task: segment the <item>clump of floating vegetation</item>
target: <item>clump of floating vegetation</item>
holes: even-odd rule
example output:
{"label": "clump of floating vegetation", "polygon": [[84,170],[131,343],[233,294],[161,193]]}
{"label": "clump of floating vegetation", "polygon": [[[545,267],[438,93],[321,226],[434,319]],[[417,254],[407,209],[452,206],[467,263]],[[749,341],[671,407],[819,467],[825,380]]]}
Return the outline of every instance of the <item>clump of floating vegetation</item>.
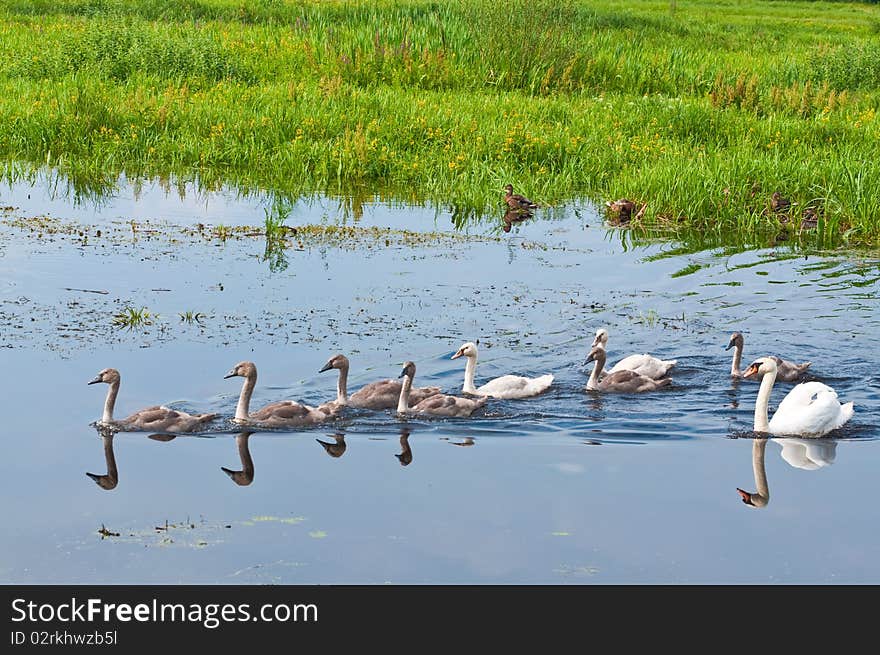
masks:
{"label": "clump of floating vegetation", "polygon": [[[0,157],[60,168],[75,179],[101,180],[124,171],[130,178],[170,174],[300,194],[315,192],[350,194],[356,188],[384,188],[401,201],[428,200],[465,216],[493,213],[500,207],[500,188],[508,182],[543,205],[584,197],[600,202],[636,197],[647,206],[637,223],[677,236],[686,232],[762,234],[779,229],[779,217],[763,211],[775,190],[793,201],[789,228],[816,230],[822,243],[880,244],[880,161],[874,152],[880,137],[880,50],[875,7],[864,3],[766,2],[743,0],[732,13],[728,2],[701,0],[664,6],[632,0],[457,0],[379,0],[371,3],[277,2],[130,0],[0,0]],[[824,207],[820,218],[803,213],[818,198]],[[231,238],[231,229],[218,225],[217,237]]]}
{"label": "clump of floating vegetation", "polygon": [[113,325],[130,330],[152,325],[154,320],[158,318],[158,315],[150,312],[146,307],[135,308],[130,306],[124,308],[114,315],[112,319]]}

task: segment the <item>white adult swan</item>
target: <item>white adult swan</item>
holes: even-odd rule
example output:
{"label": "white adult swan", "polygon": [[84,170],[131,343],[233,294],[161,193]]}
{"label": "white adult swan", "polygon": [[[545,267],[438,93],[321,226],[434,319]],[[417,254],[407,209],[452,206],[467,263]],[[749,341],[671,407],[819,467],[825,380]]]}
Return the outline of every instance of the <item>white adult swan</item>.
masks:
{"label": "white adult swan", "polygon": [[474,381],[478,352],[477,345],[471,341],[463,344],[451,358],[455,359],[463,356],[467,358],[463,388],[463,393],[472,395],[485,396],[502,399],[515,399],[531,397],[546,391],[551,385],[554,377],[551,373],[532,378],[514,375],[506,375],[495,378],[477,388]]}
{"label": "white adult swan", "polygon": [[237,424],[270,427],[292,427],[314,425],[334,417],[340,409],[335,403],[327,403],[318,407],[314,407],[290,400],[279,401],[268,404],[254,412],[249,411],[250,400],[257,380],[257,370],[255,364],[249,361],[242,361],[235,365],[223,378],[238,376],[245,378],[236,409],[234,420]]}
{"label": "white adult swan", "polygon": [[[772,356],[778,366],[777,379],[786,382],[796,382],[804,373],[811,364],[809,361],[799,364],[784,360],[776,356]],[[743,349],[744,339],[741,332],[734,332],[731,336],[728,345],[725,350],[734,349],[731,367],[731,376],[735,378],[739,378],[743,377],[740,366]]]}
{"label": "white adult swan", "polygon": [[409,397],[416,369],[415,364],[411,361],[406,361],[400,377],[404,378],[396,411],[400,414],[416,414],[453,417],[468,417],[477,409],[485,405],[488,400],[488,396],[482,396],[476,399],[465,398],[441,394],[432,395],[413,406],[409,406]]}
{"label": "white adult swan", "polygon": [[757,397],[754,416],[754,431],[780,435],[794,435],[818,437],[840,427],[850,419],[854,412],[853,402],[841,404],[835,391],[827,385],[815,381],[798,384],[783,398],[772,418],[768,421],[768,403],[777,374],[777,364],[772,357],[763,357],[754,361],[744,372],[743,377],[748,378],[759,374],[763,375]]}
{"label": "white adult swan", "polygon": [[191,414],[159,405],[146,408],[138,411],[123,419],[113,419],[113,413],[119,389],[121,377],[117,369],[107,368],[99,372],[88,384],[107,383],[109,387],[104,406],[102,417],[97,425],[117,429],[137,431],[178,432],[188,432],[200,429],[219,415],[215,413]]}
{"label": "white adult swan", "polygon": [[672,378],[667,377],[656,380],[646,376],[630,370],[620,370],[608,373],[604,377],[600,377],[606,361],[606,353],[604,347],[597,345],[592,348],[585,363],[595,362],[593,370],[586,386],[587,391],[606,391],[632,393],[656,390],[672,384]]}
{"label": "white adult swan", "polygon": [[[630,355],[619,361],[609,370],[609,374],[624,370],[629,370],[652,379],[659,379],[665,377],[671,368],[676,365],[677,360],[662,360],[647,353]],[[608,331],[604,327],[597,330],[591,347],[599,345],[607,349]]]}
{"label": "white adult swan", "polygon": [[[398,402],[402,385],[399,380],[387,379],[374,382],[368,384],[349,396],[347,390],[347,381],[349,369],[349,359],[340,353],[329,359],[320,372],[335,369],[339,370],[337,385],[337,397],[335,401],[338,405],[377,410],[394,408]],[[415,405],[430,396],[440,392],[440,387],[434,386],[412,388],[410,400]]]}

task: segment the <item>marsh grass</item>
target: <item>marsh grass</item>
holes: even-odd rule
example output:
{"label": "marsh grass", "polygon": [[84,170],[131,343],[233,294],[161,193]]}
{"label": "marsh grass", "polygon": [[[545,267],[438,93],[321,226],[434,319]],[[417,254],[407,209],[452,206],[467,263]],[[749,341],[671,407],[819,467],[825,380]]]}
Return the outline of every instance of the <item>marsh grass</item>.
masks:
{"label": "marsh grass", "polygon": [[[123,170],[129,178],[175,175],[210,187],[224,183],[296,196],[312,193],[355,196],[365,187],[387,199],[452,207],[460,224],[499,214],[501,186],[508,181],[545,206],[585,197],[600,202],[626,197],[648,204],[644,217],[635,227],[675,235],[691,232],[765,239],[779,233],[778,221],[763,210],[776,189],[803,207],[823,198],[823,220],[811,236],[825,244],[880,244],[880,164],[875,154],[880,137],[880,47],[877,43],[877,4],[743,0],[732,13],[729,4],[707,0],[675,5],[645,0],[583,1],[387,0],[366,3],[187,0],[0,0],[0,157],[61,170],[79,189],[98,189]],[[803,217],[790,217],[795,230]]]}

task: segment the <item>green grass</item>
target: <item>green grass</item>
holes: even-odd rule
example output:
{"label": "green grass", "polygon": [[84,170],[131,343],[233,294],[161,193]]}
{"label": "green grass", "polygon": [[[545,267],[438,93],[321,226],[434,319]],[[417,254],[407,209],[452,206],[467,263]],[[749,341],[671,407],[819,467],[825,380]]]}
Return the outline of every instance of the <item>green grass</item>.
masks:
{"label": "green grass", "polygon": [[[824,245],[849,244],[880,245],[880,40],[880,7],[877,3],[697,0],[685,3],[645,0],[599,1],[377,0],[373,2],[194,0],[0,0],[0,158],[33,166],[51,165],[73,180],[74,187],[96,192],[124,170],[129,178],[162,176],[192,179],[211,189],[223,183],[289,198],[320,192],[447,206],[460,222],[498,213],[501,187],[508,181],[530,198],[549,205],[586,197],[599,203],[625,196],[648,205],[637,227],[675,236],[696,231],[711,239],[778,234],[782,225],[766,208],[775,189],[798,203],[789,223],[797,229],[803,207],[821,205],[821,221],[813,237]],[[6,176],[20,174],[20,167],[7,165]]]}

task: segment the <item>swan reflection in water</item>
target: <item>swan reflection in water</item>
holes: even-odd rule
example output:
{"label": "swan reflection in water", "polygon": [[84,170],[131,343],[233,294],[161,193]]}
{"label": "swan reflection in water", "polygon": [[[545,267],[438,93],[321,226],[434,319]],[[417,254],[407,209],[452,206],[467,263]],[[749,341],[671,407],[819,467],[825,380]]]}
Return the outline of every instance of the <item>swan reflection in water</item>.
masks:
{"label": "swan reflection in water", "polygon": [[346,451],[347,447],[344,434],[337,433],[337,434],[330,435],[334,440],[334,442],[323,441],[320,439],[315,439],[323,448],[328,455],[334,458],[340,458]]}
{"label": "swan reflection in water", "polygon": [[772,439],[761,438],[753,440],[752,451],[752,460],[756,492],[749,492],[737,487],[743,503],[752,507],[761,508],[766,507],[769,503],[770,497],[765,468],[765,449],[768,441],[774,441],[782,447],[781,456],[789,465],[806,470],[813,470],[827,466],[834,462],[836,455],[837,440],[827,439],[777,438]]}
{"label": "swan reflection in water", "polygon": [[225,467],[221,467],[222,471],[227,474],[234,483],[240,486],[248,486],[253,482],[254,476],[254,465],[249,450],[249,438],[253,433],[253,431],[246,431],[236,435],[236,444],[242,468],[241,470],[233,470]]}
{"label": "swan reflection in water", "polygon": [[114,489],[118,483],[118,473],[113,446],[113,442],[115,434],[115,430],[104,428],[99,428],[103,444],[103,447],[107,470],[107,474],[97,474],[86,471],[86,475],[94,481],[101,488],[108,491]]}
{"label": "swan reflection in water", "polygon": [[399,454],[395,454],[395,456],[398,460],[401,466],[408,466],[412,461],[413,457],[411,448],[408,441],[410,433],[409,429],[405,428],[401,430],[399,441],[402,452]]}

